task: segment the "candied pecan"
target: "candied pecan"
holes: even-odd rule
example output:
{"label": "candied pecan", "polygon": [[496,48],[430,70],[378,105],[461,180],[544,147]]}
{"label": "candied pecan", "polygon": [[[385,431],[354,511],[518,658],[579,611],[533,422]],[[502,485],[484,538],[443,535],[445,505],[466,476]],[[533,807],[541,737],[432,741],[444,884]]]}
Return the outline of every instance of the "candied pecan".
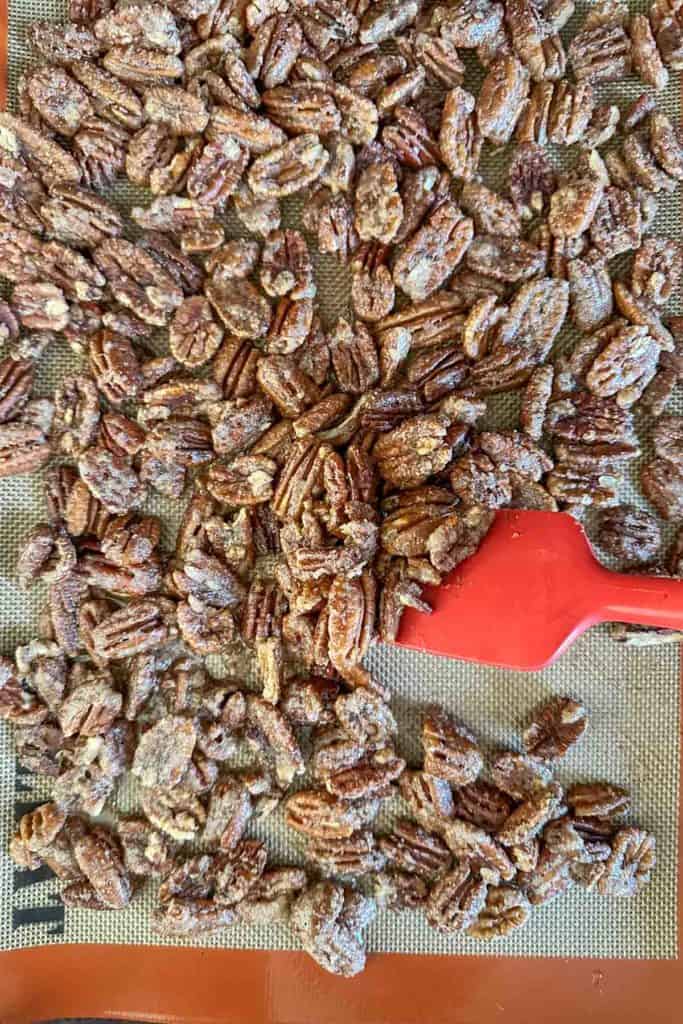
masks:
{"label": "candied pecan", "polygon": [[230,332],[240,338],[259,338],[267,332],[271,319],[271,308],[266,298],[248,281],[227,279],[214,274],[205,287],[206,296],[221,320]]}
{"label": "candied pecan", "polygon": [[525,219],[530,219],[536,214],[542,212],[555,187],[555,172],[545,152],[541,146],[529,142],[517,147],[510,163],[508,171],[508,187],[512,201],[519,215]]}
{"label": "candied pecan", "polygon": [[91,339],[89,351],[91,368],[99,389],[106,399],[113,404],[118,405],[127,400],[135,399],[143,386],[143,379],[136,353],[130,341],[126,338],[104,329]]}
{"label": "candied pecan", "polygon": [[131,771],[139,778],[141,785],[148,787],[158,786],[162,788],[171,789],[179,783],[188,766],[196,741],[196,732],[192,721],[176,716],[170,716],[162,719],[144,732],[138,743]]}
{"label": "candied pecan", "polygon": [[320,485],[324,461],[327,451],[316,438],[305,436],[296,440],[291,446],[285,463],[281,471],[273,497],[272,510],[281,521],[290,517],[295,519],[299,517],[306,501],[316,487]]}
{"label": "candied pecan", "polygon": [[[670,122],[659,131],[659,121],[658,128],[652,131],[649,141],[635,133],[628,135],[624,141],[622,148],[622,154],[627,176],[636,184],[651,192],[673,192],[676,187],[676,176],[668,172],[669,167],[680,176],[680,161],[679,148],[669,135]],[[628,185],[628,179],[623,185]]]}
{"label": "candied pecan", "polygon": [[430,535],[444,517],[450,515],[453,510],[453,495],[434,486],[407,492],[402,499],[385,502],[384,509],[385,515],[381,529],[380,538],[383,549],[391,554],[414,557],[425,553],[428,539]]}
{"label": "candied pecan", "polygon": [[317,135],[310,133],[305,133],[257,157],[252,164],[248,174],[248,182],[256,197],[277,198],[292,194],[313,183],[320,175],[329,161],[329,155],[320,142]]}
{"label": "candied pecan", "polygon": [[241,278],[248,277],[255,268],[257,264],[261,250],[261,245],[257,241],[234,240],[228,242],[206,259],[205,264],[207,271],[212,274],[216,270],[221,276]]}
{"label": "candied pecan", "polygon": [[217,903],[225,905],[235,905],[245,898],[263,873],[266,865],[267,852],[263,844],[255,840],[243,840],[231,850],[218,856],[215,865],[216,880],[214,897]]}
{"label": "candied pecan", "polygon": [[335,712],[340,723],[348,734],[358,740],[363,746],[380,745],[396,732],[397,728],[396,722],[389,708],[377,695],[362,689],[358,689],[349,694],[341,694],[335,702]]}
{"label": "candied pecan", "polygon": [[649,333],[661,350],[668,351],[673,351],[675,344],[671,333],[662,322],[656,307],[644,299],[636,296],[620,281],[615,281],[613,287],[616,305],[620,313],[633,324],[647,327]]}
{"label": "candied pecan", "polygon": [[141,790],[141,803],[144,814],[155,827],[178,841],[189,841],[197,838],[206,819],[206,812],[200,800],[187,790],[180,787],[173,790],[163,790],[155,788]]}
{"label": "candied pecan", "polygon": [[120,238],[109,240],[94,251],[94,261],[107,279],[114,295],[118,301],[145,322],[155,326],[165,326],[172,312],[182,301],[182,292],[178,289],[172,276],[150,255],[144,249]]}
{"label": "candied pecan", "polygon": [[354,394],[364,394],[379,381],[379,366],[377,350],[373,338],[363,324],[357,322],[353,327],[344,319],[340,318],[329,338],[329,344],[332,362],[338,384],[342,391]]}
{"label": "candied pecan", "polygon": [[61,331],[67,326],[70,316],[68,304],[65,299],[62,289],[52,283],[17,284],[12,293],[12,308],[23,327],[39,330],[50,330]]}
{"label": "candied pecan", "polygon": [[32,107],[44,124],[65,136],[72,136],[78,129],[83,119],[91,112],[92,107],[87,93],[62,67],[45,65],[28,74],[25,80],[26,95]]}
{"label": "candied pecan", "polygon": [[158,934],[166,936],[189,937],[209,934],[220,928],[232,925],[237,921],[236,910],[230,906],[223,906],[210,899],[205,899],[174,897],[153,913],[153,925]]}
{"label": "candied pecan", "polygon": [[454,803],[453,796],[448,780],[430,774],[425,771],[405,771],[399,781],[399,791],[420,825],[429,831],[438,832],[454,814]]}
{"label": "candied pecan", "polygon": [[355,216],[355,227],[360,238],[365,241],[375,240],[386,245],[395,237],[403,217],[403,206],[398,187],[396,172],[390,161],[371,163],[360,175],[356,188],[354,204]]}
{"label": "candied pecan", "polygon": [[309,841],[306,848],[306,856],[328,876],[346,878],[359,878],[370,872],[377,872],[383,867],[384,858],[377,846],[373,833],[368,831],[355,832],[351,837]]}
{"label": "candied pecan", "polygon": [[635,254],[631,275],[631,288],[635,296],[658,305],[663,304],[668,301],[676,287],[681,274],[682,262],[681,249],[677,242],[665,238],[649,237],[642,242]]}
{"label": "candied pecan", "polygon": [[3,148],[12,150],[17,155],[21,149],[31,163],[37,173],[46,186],[62,182],[77,184],[81,177],[81,171],[78,164],[71,154],[43,133],[32,128],[29,124],[7,112],[3,111],[0,115],[0,125],[7,140]]}
{"label": "candied pecan", "polygon": [[304,769],[304,760],[293,730],[281,712],[266,700],[256,697],[250,697],[247,702],[247,720],[251,731],[248,735],[258,743],[261,739],[268,750],[274,756],[276,774],[279,781],[286,785],[290,784],[294,776],[302,773]]}
{"label": "candied pecan", "polygon": [[520,414],[520,424],[524,432],[535,441],[539,441],[542,437],[547,408],[552,392],[554,377],[554,368],[548,365],[539,367],[533,371],[527,383],[522,396]]}
{"label": "candied pecan", "polygon": [[223,337],[223,331],[213,318],[209,302],[201,296],[195,296],[184,301],[175,312],[169,330],[169,341],[170,349],[175,358],[184,365],[193,368],[204,364],[209,361],[219,348]]}
{"label": "candied pecan", "polygon": [[[204,280],[204,275],[192,261],[162,232],[154,231],[146,231],[140,241],[142,247],[164,270],[184,294],[192,294],[200,289]],[[172,356],[161,356],[158,360],[150,359],[148,363],[151,369],[156,368],[153,374],[160,378],[178,367]],[[150,379],[149,384],[156,383]],[[169,367],[162,372],[164,366]],[[174,304],[179,305],[181,300]]]}
{"label": "candied pecan", "polygon": [[534,82],[546,77],[546,61],[543,49],[544,39],[548,32],[548,28],[543,23],[540,10],[529,0],[508,0],[505,6],[505,22],[511,37],[512,47],[529,72]]}
{"label": "candied pecan", "polygon": [[118,128],[104,118],[93,115],[85,119],[73,138],[73,149],[77,157],[80,176],[87,187],[100,191],[111,186],[119,174],[125,169],[125,151],[129,133],[124,128]]}
{"label": "candied pecan", "polygon": [[363,684],[365,680],[360,664],[374,635],[376,590],[376,583],[372,571],[366,570],[358,577],[350,579],[338,574],[333,580],[328,597],[328,628],[329,658],[336,670],[349,682]]}
{"label": "candied pecan", "polygon": [[518,290],[500,329],[497,340],[503,348],[508,347],[519,338],[523,338],[526,347],[532,350],[537,361],[541,362],[546,358],[554,341],[564,322],[568,308],[569,290],[566,282],[545,278],[527,282]]}
{"label": "candied pecan", "polygon": [[[678,181],[683,180],[683,145],[677,130],[668,117],[663,112],[653,111],[649,121],[649,145],[651,153],[657,163],[661,165],[665,174]],[[668,183],[662,181],[663,186],[668,188]],[[626,157],[626,147],[623,153]],[[630,136],[631,140],[636,136]]]}
{"label": "candied pecan", "polygon": [[529,73],[522,63],[513,56],[502,56],[490,65],[480,91],[476,105],[476,113],[478,125],[481,135],[495,145],[505,145],[511,138],[528,92]]}
{"label": "candied pecan", "polygon": [[79,641],[78,614],[80,605],[85,596],[87,586],[84,580],[73,571],[55,580],[51,583],[49,595],[49,607],[51,623],[55,639],[67,654],[73,657],[77,654],[80,646]]}
{"label": "candied pecan", "polygon": [[376,244],[363,244],[356,252],[351,263],[352,275],[351,295],[354,311],[361,320],[372,323],[376,322],[391,313],[395,300],[395,289],[391,274],[385,263],[386,257],[386,247]]}
{"label": "candied pecan", "polygon": [[459,863],[452,871],[442,877],[431,890],[426,905],[426,913],[429,924],[439,931],[447,933],[462,931],[470,927],[483,909],[486,901],[487,889],[487,882],[475,876],[467,865]]}
{"label": "candied pecan", "polygon": [[115,781],[110,774],[106,773],[97,764],[81,765],[62,770],[53,787],[53,798],[70,813],[80,811],[92,815],[100,815],[107,800],[113,792]]}
{"label": "candied pecan", "polygon": [[552,462],[539,446],[522,433],[515,431],[508,434],[485,431],[478,436],[478,445],[492,460],[501,471],[514,471],[537,482],[545,472],[552,467]]}
{"label": "candied pecan", "polygon": [[290,295],[281,297],[275,309],[266,338],[266,350],[270,353],[290,354],[304,346],[312,328],[314,319],[314,307],[313,300],[308,298],[294,299]]}
{"label": "candied pecan", "polygon": [[126,458],[114,454],[100,446],[94,446],[87,449],[79,458],[78,466],[82,479],[90,491],[104,506],[111,513],[120,514],[140,506],[144,500],[145,490]]}
{"label": "candied pecan", "polygon": [[473,782],[457,788],[455,795],[455,812],[457,816],[474,825],[492,831],[498,831],[512,812],[513,804],[511,799],[496,786],[480,778]]}
{"label": "candied pecan", "polygon": [[53,641],[34,640],[25,646],[16,648],[15,655],[16,668],[29,686],[53,711],[57,709],[63,698],[66,685],[66,673],[67,669],[65,655]]}
{"label": "candied pecan", "polygon": [[310,256],[306,242],[300,232],[291,230],[271,232],[266,238],[261,255],[261,266],[260,277],[261,285],[268,295],[276,298],[290,293],[292,299],[312,298],[315,294]]}
{"label": "candied pecan", "polygon": [[495,328],[505,316],[508,311],[507,307],[498,305],[496,295],[486,295],[473,303],[466,317],[462,331],[462,345],[464,353],[469,359],[476,360],[487,354],[496,333]]}
{"label": "candied pecan", "polygon": [[631,40],[621,25],[608,23],[585,28],[572,39],[568,51],[568,56],[576,81],[617,81],[627,76],[631,69]]}
{"label": "candied pecan", "polygon": [[22,544],[17,560],[17,574],[20,585],[26,590],[39,578],[58,579],[75,569],[77,558],[75,548],[63,526],[57,525],[52,527],[45,524],[40,524],[33,528]]}
{"label": "candied pecan", "polygon": [[631,249],[637,249],[641,239],[641,213],[639,205],[630,191],[610,186],[605,191],[590,226],[590,236],[593,243],[607,260]]}
{"label": "candied pecan", "polygon": [[295,901],[291,909],[290,924],[294,933],[307,953],[321,966],[332,973],[350,977],[362,971],[365,965],[365,953],[362,932],[374,915],[375,909],[374,901],[337,883],[321,882],[304,891]]}
{"label": "candied pecan", "polygon": [[544,252],[528,242],[515,238],[478,235],[467,249],[466,262],[469,269],[476,273],[484,273],[494,279],[510,283],[517,283],[538,275],[544,269],[546,260]]}
{"label": "candied pecan", "polygon": [[538,789],[524,801],[515,808],[497,832],[497,838],[504,846],[518,846],[526,843],[537,835],[549,820],[561,813],[562,805],[562,790],[557,784],[552,783],[546,788]]}
{"label": "candied pecan", "polygon": [[541,905],[563,894],[572,885],[572,877],[570,871],[573,862],[562,852],[556,852],[547,847],[542,848],[537,865],[525,879],[525,889],[528,900],[534,906]]}
{"label": "candied pecan", "polygon": [[86,190],[67,184],[57,184],[51,190],[49,199],[40,206],[40,218],[54,237],[68,245],[95,247],[110,237],[117,237],[122,231],[122,219],[116,210],[104,199]]}
{"label": "candied pecan", "polygon": [[129,601],[129,603],[109,616],[95,627],[92,632],[92,642],[97,655],[107,661],[115,660],[156,648],[174,634],[166,618],[168,610],[162,601],[147,600]]}
{"label": "candied pecan", "polygon": [[94,59],[101,53],[102,47],[91,31],[82,25],[60,25],[52,21],[35,20],[27,27],[27,38],[32,48],[46,60],[67,63],[80,58]]}
{"label": "candied pecan", "polygon": [[632,385],[639,381],[652,368],[648,378],[652,376],[659,357],[659,348],[656,342],[650,335],[646,326],[633,326],[618,321],[609,323],[593,336],[598,350],[597,354],[586,372],[586,383],[590,391],[602,397],[616,395],[619,404],[628,405],[633,400],[630,395]]}
{"label": "candied pecan", "polygon": [[149,122],[131,137],[127,146],[125,158],[125,171],[130,181],[137,185],[149,187],[153,194],[163,194],[173,190],[178,184],[178,174],[184,180],[187,162],[190,158],[187,152],[181,153],[177,151],[178,139],[166,125],[156,122]]}
{"label": "candied pecan", "polygon": [[607,265],[603,260],[585,260],[577,257],[567,262],[567,278],[570,290],[570,311],[572,319],[579,330],[588,333],[602,326],[611,316],[613,309],[612,283]]}
{"label": "candied pecan", "polygon": [[379,810],[379,800],[375,798],[351,802],[341,800],[324,791],[304,790],[289,797],[286,803],[286,822],[289,827],[308,837],[322,839],[338,837],[348,837],[371,824]]}
{"label": "candied pecan", "polygon": [[29,687],[27,681],[20,678],[13,663],[8,658],[0,657],[0,718],[9,721],[13,721],[22,726],[32,726],[41,724],[48,716],[49,710],[47,706]]}
{"label": "candied pecan", "polygon": [[112,46],[101,59],[103,67],[124,82],[137,86],[154,85],[180,76],[183,72],[183,65],[179,57],[150,49],[131,45],[127,46]]}
{"label": "candied pecan", "polygon": [[261,96],[266,115],[277,125],[289,133],[295,135],[307,130],[322,135],[337,131],[341,126],[341,117],[333,96],[326,83],[296,83],[291,85],[280,85],[265,91]]}
{"label": "candied pecan", "polygon": [[260,80],[266,89],[271,89],[286,82],[302,49],[303,37],[301,25],[297,19],[285,15],[274,14],[263,22],[254,33],[245,58],[247,68],[252,77]]}
{"label": "candied pecan", "polygon": [[510,202],[489,189],[480,182],[476,181],[465,182],[460,199],[461,207],[473,217],[477,233],[515,238],[521,234],[521,221],[518,213]]}
{"label": "candied pecan", "polygon": [[245,455],[234,459],[230,466],[215,464],[211,466],[207,479],[207,488],[216,499],[226,505],[241,506],[250,506],[269,501],[274,495],[273,483],[278,465],[270,458],[254,455]]}
{"label": "candied pecan", "polygon": [[225,403],[220,417],[212,429],[213,448],[219,455],[232,456],[248,449],[258,440],[273,422],[273,411],[270,402],[265,398],[257,397],[249,401],[245,400]]}
{"label": "candied pecan", "polygon": [[117,832],[122,849],[124,864],[130,874],[138,878],[154,875],[163,875],[172,863],[167,842],[146,820],[140,817],[130,817],[119,820]]}
{"label": "candied pecan", "polygon": [[184,596],[190,595],[214,607],[221,608],[234,606],[240,603],[244,596],[244,586],[234,572],[217,557],[202,551],[195,547],[185,553],[182,568],[172,572],[172,583],[176,590]]}
{"label": "candied pecan", "polygon": [[16,838],[29,853],[41,855],[49,848],[62,830],[66,821],[66,814],[57,804],[49,802],[41,805],[34,810],[23,815],[19,821]]}
{"label": "candied pecan", "polygon": [[504,937],[525,924],[529,916],[530,910],[529,904],[523,892],[511,886],[498,886],[488,889],[485,906],[479,913],[476,920],[467,928],[467,935],[482,941],[491,941],[497,938]]}
{"label": "candied pecan", "polygon": [[375,444],[373,451],[381,477],[401,489],[418,486],[426,481],[428,477],[444,468],[451,457],[451,446],[448,441],[447,419],[439,413],[414,417],[380,437]]}
{"label": "candied pecan", "polygon": [[422,732],[422,742],[425,754],[424,768],[426,772],[445,779],[451,783],[459,786],[468,784],[476,778],[482,768],[483,760],[474,738],[464,726],[459,726],[444,713],[433,710],[424,720]]}
{"label": "candied pecan", "polygon": [[450,869],[452,859],[447,847],[439,836],[406,820],[398,821],[390,834],[379,838],[379,848],[391,866],[412,874],[415,874],[429,882],[442,875]]}
{"label": "candied pecan", "polygon": [[574,86],[564,80],[555,84],[548,112],[548,140],[555,145],[571,145],[583,139],[594,112],[595,102],[592,86],[586,81]]}
{"label": "candied pecan", "polygon": [[[547,80],[533,84],[528,98],[522,107],[516,124],[516,139],[521,143],[527,145],[536,143],[540,146],[545,146],[548,142],[550,112],[555,96],[555,85]],[[564,122],[560,125],[559,144],[564,143],[564,136],[562,132]],[[560,107],[560,113],[569,115],[570,111]],[[567,107],[571,102],[571,93],[567,98]],[[559,110],[555,104],[556,115]],[[556,139],[559,135],[555,130]]]}
{"label": "candied pecan", "polygon": [[383,796],[387,794],[391,783],[397,780],[405,767],[405,761],[396,756],[392,746],[386,746],[359,760],[354,764],[332,774],[324,780],[328,791],[340,798],[350,800],[366,799],[375,796]]}
{"label": "candied pecan", "polygon": [[597,149],[605,145],[615,134],[620,122],[621,113],[619,107],[613,104],[598,104],[594,109],[589,122],[580,140],[581,147],[587,150]]}
{"label": "candied pecan", "polygon": [[99,397],[93,380],[89,377],[75,376],[63,378],[54,394],[54,438],[60,452],[66,455],[78,455],[83,452],[95,441],[99,427]]}
{"label": "candied pecan", "polygon": [[678,464],[664,457],[656,456],[642,466],[641,473],[641,487],[646,497],[664,519],[677,519],[683,506],[683,472]]}
{"label": "candied pecan", "polygon": [[602,199],[606,184],[604,166],[596,150],[592,151],[583,164],[579,161],[571,171],[561,177],[559,186],[551,197],[548,223],[552,235],[561,238],[576,238],[589,228]]}
{"label": "candied pecan", "polygon": [[630,20],[629,29],[631,44],[631,52],[634,69],[644,83],[659,91],[667,87],[669,76],[656,42],[648,16],[644,14],[635,13]]}
{"label": "candied pecan", "polygon": [[231,850],[239,844],[253,812],[252,800],[248,790],[241,780],[233,776],[226,776],[212,788],[203,835],[205,841],[218,844],[223,850]]}
{"label": "candied pecan", "polygon": [[101,826],[96,826],[76,839],[73,845],[74,855],[79,867],[93,888],[97,896],[107,907],[119,909],[127,905],[131,897],[130,879],[124,865],[119,842],[113,834]]}
{"label": "candied pecan", "polygon": [[446,573],[450,572],[467,557],[474,553],[493,522],[494,514],[492,510],[474,506],[463,514],[453,513],[435,528],[427,540],[427,549],[431,563],[439,572]]}
{"label": "candied pecan", "polygon": [[443,160],[454,177],[469,181],[474,177],[477,169],[483,140],[474,114],[475,104],[474,96],[457,85],[447,93],[443,108],[439,139],[439,146]]}
{"label": "candied pecan", "polygon": [[503,22],[503,6],[491,0],[466,0],[456,8],[449,8],[445,10],[439,24],[440,33],[457,47],[474,49],[486,43],[496,35]]}
{"label": "candied pecan", "polygon": [[567,793],[567,799],[576,818],[591,818],[595,817],[611,819],[620,817],[630,809],[630,798],[628,792],[623,788],[607,783],[588,783],[586,784],[576,784],[570,787]]}
{"label": "candied pecan", "polygon": [[504,752],[496,757],[491,766],[491,776],[496,786],[516,800],[525,800],[535,793],[547,787],[551,780],[551,770],[541,762],[530,756],[509,752]]}
{"label": "candied pecan", "polygon": [[586,710],[581,703],[567,697],[554,697],[539,709],[531,724],[524,732],[523,739],[525,750],[534,757],[544,761],[552,762],[564,756],[568,751],[582,736],[587,726]]}
{"label": "candied pecan", "polygon": [[599,545],[628,564],[647,563],[655,557],[661,544],[661,536],[659,526],[655,517],[646,511],[629,505],[623,505],[611,509],[607,509],[600,513],[597,530],[597,538]]}
{"label": "candied pecan", "polygon": [[605,869],[597,884],[599,894],[625,897],[636,896],[649,882],[656,862],[654,837],[646,831],[631,827],[621,829],[612,840],[612,850],[605,863]]}
{"label": "candied pecan", "polygon": [[426,882],[418,876],[404,871],[381,871],[374,876],[374,894],[378,907],[388,909],[392,911],[412,910],[421,907],[425,904],[429,890]]}

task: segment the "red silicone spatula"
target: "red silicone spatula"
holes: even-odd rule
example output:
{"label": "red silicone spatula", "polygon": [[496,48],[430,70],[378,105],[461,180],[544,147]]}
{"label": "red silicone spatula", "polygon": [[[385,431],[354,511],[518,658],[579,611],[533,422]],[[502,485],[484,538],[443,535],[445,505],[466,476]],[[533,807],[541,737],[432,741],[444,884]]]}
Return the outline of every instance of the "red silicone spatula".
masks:
{"label": "red silicone spatula", "polygon": [[586,629],[597,622],[614,621],[683,629],[683,581],[611,572],[597,563],[581,525],[568,514],[530,511],[500,511],[479,550],[455,570],[439,588],[428,588],[425,596],[434,608],[430,616],[408,609],[404,613],[397,641],[398,645],[446,656],[522,670],[535,670],[550,664]]}

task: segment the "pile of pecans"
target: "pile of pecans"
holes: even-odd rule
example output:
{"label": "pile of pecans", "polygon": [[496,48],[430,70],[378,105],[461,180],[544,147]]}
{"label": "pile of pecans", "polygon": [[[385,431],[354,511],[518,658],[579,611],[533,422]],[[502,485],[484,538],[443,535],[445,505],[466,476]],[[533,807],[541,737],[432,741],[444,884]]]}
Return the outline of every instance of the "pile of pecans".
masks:
{"label": "pile of pecans", "polygon": [[[392,911],[423,910],[430,925],[446,935],[461,932],[484,942],[503,937],[526,923],[531,910],[577,886],[608,896],[636,896],[649,881],[655,864],[655,839],[650,833],[621,821],[631,808],[627,790],[604,782],[575,784],[566,791],[553,778],[553,769],[585,732],[588,717],[580,701],[557,696],[538,709],[523,737],[523,752],[498,751],[483,778],[484,757],[471,731],[439,708],[428,709],[422,728],[423,766],[411,771],[392,749],[397,726],[386,704],[366,687],[340,694],[315,721],[309,768],[319,788],[299,790],[285,800],[286,824],[303,838],[306,867],[269,867],[265,843],[244,837],[250,820],[269,814],[279,802],[286,784],[304,762],[288,720],[255,694],[203,681],[195,714],[163,714],[141,731],[136,746],[131,723],[119,721],[103,732],[103,706],[93,707],[91,681],[80,684],[92,696],[77,737],[70,728],[61,751],[70,765],[56,781],[54,800],[23,816],[9,850],[17,865],[30,870],[46,863],[65,884],[61,895],[66,905],[101,910],[124,908],[147,878],[157,879],[159,905],[154,922],[161,935],[187,937],[206,934],[238,922],[250,924],[287,923],[305,950],[327,971],[350,977],[365,967],[364,930],[380,907]],[[116,830],[86,821],[79,811],[98,814],[107,799],[107,782],[124,772],[130,758],[139,785],[143,815],[119,818]],[[236,737],[274,757],[269,769],[234,771],[222,764],[235,752]],[[397,780],[399,794],[413,818],[399,818],[389,833],[377,835],[372,825]],[[206,851],[187,856],[181,845],[200,839]],[[209,705],[226,708],[220,720],[205,714]],[[60,726],[21,727],[26,736]],[[302,726],[306,719],[296,713],[290,717]]]}
{"label": "pile of pecans", "polygon": [[[564,797],[542,767],[582,718],[563,702],[543,714],[528,759],[492,773],[496,787],[478,780],[482,759],[468,734],[438,713],[425,722],[425,772],[407,773],[396,744],[388,690],[361,665],[371,641],[395,639],[404,607],[429,610],[421,594],[477,549],[499,507],[600,511],[599,537],[627,565],[662,562],[658,520],[618,502],[627,463],[641,454],[632,409],[654,420],[654,453],[642,466],[642,491],[660,515],[675,522],[683,516],[683,417],[663,413],[683,371],[683,319],[661,319],[681,275],[681,246],[650,233],[658,199],[683,181],[683,138],[653,98],[683,64],[683,6],[676,0],[654,0],[649,15],[633,15],[617,0],[594,4],[566,50],[561,33],[573,12],[573,0],[463,0],[447,7],[411,0],[173,0],[168,4],[70,0],[68,25],[35,22],[27,32],[39,62],[19,80],[17,115],[0,111],[0,268],[13,287],[0,309],[0,475],[45,469],[46,521],[33,529],[18,557],[20,582],[48,581],[50,598],[36,637],[0,662],[0,716],[15,725],[20,764],[54,779],[53,801],[22,820],[12,855],[24,868],[47,862],[64,882],[69,906],[123,907],[146,875],[161,876],[159,929],[188,936],[242,921],[288,920],[306,948],[328,968],[350,975],[364,965],[362,931],[372,916],[372,899],[338,882],[312,882],[301,868],[268,868],[264,845],[244,836],[249,820],[272,812],[309,767],[318,786],[287,797],[287,824],[307,836],[307,857],[320,874],[349,879],[379,871],[382,899],[393,905],[426,903],[431,923],[488,937],[524,921],[528,905],[579,881],[616,895],[636,891],[648,877],[651,839],[612,824],[627,798],[607,786]],[[348,268],[353,316],[321,321],[310,245]],[[52,400],[33,396],[34,366],[48,347],[68,346],[83,357],[83,371],[61,379]],[[142,813],[110,829],[95,823],[129,769],[139,784]],[[397,783],[419,820],[376,842],[370,825]],[[185,504],[174,552],[162,550],[160,520],[143,510],[151,491]],[[261,690],[212,676],[203,659],[220,654],[234,670],[247,647],[255,654]],[[522,399],[518,430],[494,431],[483,423],[490,395],[517,391]],[[481,152],[513,141],[505,188],[495,193],[477,175]],[[635,73],[649,89],[627,109],[599,102],[599,86]],[[106,195],[123,178],[149,193],[124,214]],[[476,97],[464,87],[466,51],[473,51],[486,76]],[[280,226],[289,196],[303,198],[302,231]],[[574,150],[572,169],[558,174],[546,144]],[[558,353],[558,335],[567,322],[580,332],[572,351]],[[230,762],[245,746],[256,754],[257,766],[238,770]],[[225,241],[228,211],[250,237]],[[614,281],[610,261],[631,251],[631,266]],[[679,574],[683,542],[679,538],[665,568]],[[177,845],[198,841],[211,851],[188,857]]]}

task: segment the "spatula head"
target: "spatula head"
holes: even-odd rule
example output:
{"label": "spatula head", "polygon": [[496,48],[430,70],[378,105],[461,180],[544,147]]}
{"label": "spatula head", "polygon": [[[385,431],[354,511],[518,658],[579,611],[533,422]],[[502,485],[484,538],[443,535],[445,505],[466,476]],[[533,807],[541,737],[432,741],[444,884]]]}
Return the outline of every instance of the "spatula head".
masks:
{"label": "spatula head", "polygon": [[532,671],[548,664],[584,629],[597,618],[592,614],[597,605],[590,588],[598,589],[604,570],[598,566],[581,526],[568,514],[530,511],[500,511],[478,552],[455,569],[440,588],[428,588],[425,596],[433,608],[431,616],[407,609],[403,616],[397,644],[455,658]]}

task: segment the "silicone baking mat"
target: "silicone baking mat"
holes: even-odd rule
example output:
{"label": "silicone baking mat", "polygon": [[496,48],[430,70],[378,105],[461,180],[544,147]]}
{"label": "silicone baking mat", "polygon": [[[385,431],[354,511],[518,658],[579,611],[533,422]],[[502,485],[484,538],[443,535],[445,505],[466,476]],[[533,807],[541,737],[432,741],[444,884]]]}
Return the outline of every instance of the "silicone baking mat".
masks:
{"label": "silicone baking mat", "polygon": [[[461,716],[490,747],[514,743],[526,712],[547,694],[570,693],[586,701],[592,725],[584,743],[565,761],[560,778],[575,780],[602,778],[631,786],[636,820],[658,836],[658,865],[652,886],[637,900],[604,900],[576,891],[533,914],[528,926],[495,946],[496,956],[557,957],[673,958],[677,955],[676,915],[679,751],[679,650],[671,645],[636,652],[613,643],[601,628],[582,639],[557,665],[539,674],[514,674],[387,648],[376,648],[369,659],[374,670],[392,686],[399,720],[402,751],[409,760],[419,757],[416,739],[420,708],[434,700]],[[22,872],[15,869],[4,851],[16,821],[27,808],[49,794],[41,780],[15,768],[9,731],[0,725],[0,949],[83,943],[149,945],[160,941],[148,928],[153,892],[147,889],[124,913],[102,914],[61,907],[56,883],[45,871]],[[43,515],[39,477],[0,480],[0,649],[7,652],[29,639],[45,595],[40,584],[26,595],[17,588],[13,576],[17,549],[24,532]],[[380,915],[369,931],[370,951],[490,955],[491,951],[462,936],[444,937],[427,928],[420,914]],[[11,105],[18,76],[30,60],[24,40],[25,26],[36,17],[62,19],[64,6],[55,0],[21,0],[10,5],[8,41],[9,95]],[[204,941],[200,945],[283,950],[293,946],[288,930],[280,927],[248,928],[237,926]],[[328,321],[347,306],[348,290],[333,261],[320,257],[316,268],[322,310]],[[275,814],[254,833],[266,839],[273,861],[300,861],[300,848]],[[37,393],[49,394],[60,376],[79,364],[69,351],[59,346],[50,351],[38,372]],[[679,205],[675,197],[661,203],[656,230],[664,234],[678,235]],[[166,541],[170,543],[182,506],[156,500],[149,509],[164,515]],[[496,403],[492,414],[497,426],[512,422],[516,409],[514,399]],[[483,167],[488,181],[499,182],[507,157],[489,154]],[[678,116],[678,75],[660,100],[661,107]],[[624,104],[640,90],[635,81],[605,90]],[[135,790],[125,787],[118,798],[127,810],[135,805]],[[387,824],[400,808],[398,798],[385,814]],[[123,206],[130,199],[122,188],[114,196]],[[580,4],[569,31],[577,25],[586,6]],[[286,216],[296,223],[298,208],[292,203]],[[229,220],[229,233],[239,233],[239,225]],[[627,481],[623,495],[630,497],[633,489]]]}

